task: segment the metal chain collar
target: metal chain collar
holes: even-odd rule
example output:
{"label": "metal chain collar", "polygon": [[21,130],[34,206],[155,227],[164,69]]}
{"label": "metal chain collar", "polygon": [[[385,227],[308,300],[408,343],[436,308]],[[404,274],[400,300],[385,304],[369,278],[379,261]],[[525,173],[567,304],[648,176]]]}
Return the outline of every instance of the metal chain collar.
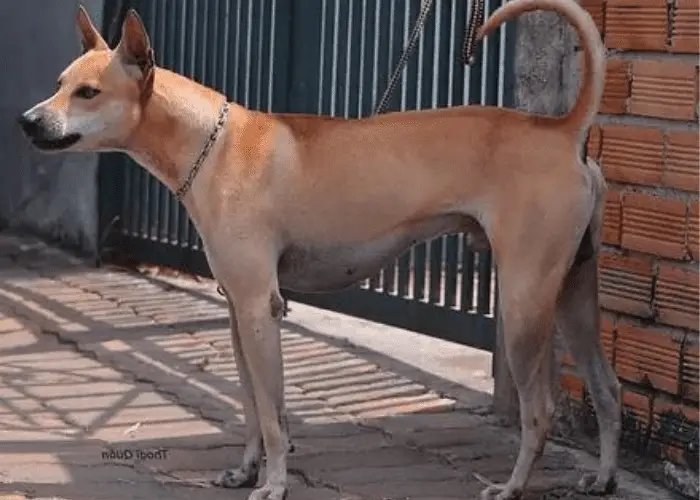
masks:
{"label": "metal chain collar", "polygon": [[196,176],[224,127],[227,121],[229,108],[229,104],[227,101],[222,105],[216,125],[204,146],[199,156],[192,166],[184,182],[177,190],[175,195],[179,202],[188,192]]}

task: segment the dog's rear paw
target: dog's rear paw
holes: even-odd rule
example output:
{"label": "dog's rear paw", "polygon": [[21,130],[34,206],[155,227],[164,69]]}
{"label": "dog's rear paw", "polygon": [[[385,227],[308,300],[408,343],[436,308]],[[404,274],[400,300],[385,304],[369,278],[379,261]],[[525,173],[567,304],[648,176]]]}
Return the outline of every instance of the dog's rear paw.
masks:
{"label": "dog's rear paw", "polygon": [[249,469],[240,468],[226,470],[220,474],[218,478],[213,481],[213,484],[218,487],[227,488],[252,488],[256,486],[258,482],[258,470],[253,468]]}
{"label": "dog's rear paw", "polygon": [[522,490],[510,488],[508,485],[493,484],[482,491],[480,496],[482,500],[516,500],[522,497]]}
{"label": "dog's rear paw", "polygon": [[275,486],[268,484],[252,492],[248,499],[249,500],[286,500],[288,493],[288,489],[283,486]]}
{"label": "dog's rear paw", "polygon": [[617,481],[615,476],[604,476],[602,477],[596,474],[585,474],[578,483],[576,487],[577,491],[583,494],[601,496],[611,494],[615,492],[617,488]]}

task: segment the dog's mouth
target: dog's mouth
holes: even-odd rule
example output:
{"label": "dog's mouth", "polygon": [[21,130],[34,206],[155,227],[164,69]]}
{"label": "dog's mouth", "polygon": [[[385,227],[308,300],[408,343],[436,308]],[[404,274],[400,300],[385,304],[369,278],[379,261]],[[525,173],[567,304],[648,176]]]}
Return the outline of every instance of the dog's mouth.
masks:
{"label": "dog's mouth", "polygon": [[32,140],[33,145],[37,147],[38,149],[46,151],[59,151],[71,147],[81,140],[82,136],[79,134],[75,133],[73,134],[69,134],[59,138],[54,139],[34,138]]}

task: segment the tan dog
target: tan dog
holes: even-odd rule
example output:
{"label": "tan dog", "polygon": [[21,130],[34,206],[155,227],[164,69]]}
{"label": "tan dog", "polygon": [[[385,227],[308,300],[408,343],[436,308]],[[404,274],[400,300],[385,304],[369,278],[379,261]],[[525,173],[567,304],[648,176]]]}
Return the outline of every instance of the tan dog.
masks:
{"label": "tan dog", "polygon": [[474,106],[389,114],[358,120],[252,112],[227,101],[222,94],[154,65],[153,52],[142,22],[133,10],[127,15],[118,47],[112,52],[81,8],[78,23],[86,52],[61,73],[56,94],[23,114],[20,121],[27,136],[42,150],[81,151],[123,150],[179,195],[201,236],[212,271],[229,298],[233,347],[246,396],[247,439],[241,467],[224,473],[217,484],[228,487],[255,486],[264,452],[267,457],[267,481],[250,495],[250,500],[283,500],[288,490],[287,469],[288,435],[285,417],[280,329],[283,306],[279,288],[308,292],[339,290],[373,274],[416,242],[450,232],[472,232],[478,241],[491,243],[499,274],[499,295],[508,359],[520,395],[522,439],[519,455],[509,482],[487,488],[481,498],[514,499],[522,493],[536,458],[542,452],[554,407],[547,361],[555,326],[563,333],[593,396],[600,428],[601,458],[599,473],[584,477],[578,486],[592,493],[606,493],[615,487],[620,421],[619,383],[600,346],[596,267],[605,185],[597,164],[579,162],[582,141],[597,112],[604,82],[604,50],[592,19],[572,0],[512,0],[499,9],[481,29],[480,38],[522,12],[545,8],[563,14],[579,32],[585,55],[585,71],[579,100],[567,118],[547,118],[510,110]]}

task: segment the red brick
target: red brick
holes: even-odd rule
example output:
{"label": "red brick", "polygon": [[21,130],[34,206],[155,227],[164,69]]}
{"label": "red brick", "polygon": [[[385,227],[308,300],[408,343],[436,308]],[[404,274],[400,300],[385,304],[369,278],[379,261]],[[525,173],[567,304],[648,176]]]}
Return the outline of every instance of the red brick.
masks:
{"label": "red brick", "polygon": [[601,129],[599,125],[594,125],[590,128],[589,135],[587,145],[587,156],[588,156],[596,161],[600,160],[600,155],[602,143],[601,136]]}
{"label": "red brick", "polygon": [[622,392],[622,400],[623,408],[625,412],[633,414],[639,423],[646,427],[650,424],[651,402],[648,396],[625,388]]}
{"label": "red brick", "polygon": [[681,367],[681,395],[685,398],[697,402],[699,401],[700,371],[700,354],[699,343],[697,334],[688,334],[686,337],[683,350],[683,361]]}
{"label": "red brick", "polygon": [[635,60],[632,65],[631,97],[629,103],[629,113],[642,116],[680,120],[693,120],[696,116],[696,104],[697,66],[693,64],[671,61]]}
{"label": "red brick", "polygon": [[612,245],[620,245],[621,229],[621,191],[610,189],[606,195],[606,201],[603,224],[603,242]]}
{"label": "red brick", "polygon": [[605,125],[602,130],[602,144],[601,163],[606,179],[620,182],[656,186],[660,186],[662,179],[663,151],[663,135],[661,130],[655,128],[617,125]]}
{"label": "red brick", "polygon": [[666,50],[668,18],[666,0],[608,0],[605,11],[605,39],[607,47],[618,49],[647,50]]}
{"label": "red brick", "polygon": [[585,385],[584,381],[580,378],[574,375],[565,374],[561,376],[560,381],[562,389],[567,392],[570,396],[579,401],[583,400],[584,395],[585,391]]}
{"label": "red brick", "polygon": [[600,33],[603,34],[604,30],[605,14],[605,0],[581,0],[580,4],[591,16],[596,24]]}
{"label": "red brick", "polygon": [[662,178],[663,178],[663,185],[667,187],[676,188],[697,193],[700,182],[700,143],[698,137],[698,132],[669,132],[665,138],[665,161]]}
{"label": "red brick", "polygon": [[692,260],[696,261],[700,260],[700,240],[699,242],[700,234],[700,203],[696,200],[690,204],[687,233],[687,244]]}
{"label": "red brick", "polygon": [[647,384],[656,389],[665,391],[676,395],[679,391],[680,346],[681,342],[677,337],[661,330],[655,330],[650,328],[629,323],[623,322],[618,324],[615,351],[615,369],[620,378],[640,384]]}
{"label": "red brick", "polygon": [[700,10],[698,0],[676,0],[676,7],[673,18],[671,38],[671,51],[681,53],[691,53],[698,54],[700,51]]}
{"label": "red brick", "polygon": [[601,320],[601,338],[603,350],[606,357],[611,363],[614,361],[614,351],[616,332],[616,327],[615,322],[608,318],[603,317]]}
{"label": "red brick", "polygon": [[602,98],[600,109],[600,113],[617,114],[622,114],[626,112],[631,90],[631,65],[629,61],[621,60],[608,60],[607,65],[604,92]]}
{"label": "red brick", "polygon": [[655,289],[653,305],[657,313],[657,320],[662,323],[675,326],[698,330],[700,290],[698,283],[700,277],[697,270],[684,268],[677,265],[662,262],[659,266],[659,271]]}
{"label": "red brick", "polygon": [[621,256],[610,253],[602,253],[599,260],[600,276],[600,298],[601,306],[610,310],[629,313],[638,316],[648,318],[652,316],[651,302],[652,298],[653,276],[652,264],[650,259]]}
{"label": "red brick", "polygon": [[660,256],[679,259],[687,256],[686,245],[686,205],[684,201],[664,198],[657,196],[638,193],[624,193],[622,203],[622,232],[621,243],[622,247]]}

